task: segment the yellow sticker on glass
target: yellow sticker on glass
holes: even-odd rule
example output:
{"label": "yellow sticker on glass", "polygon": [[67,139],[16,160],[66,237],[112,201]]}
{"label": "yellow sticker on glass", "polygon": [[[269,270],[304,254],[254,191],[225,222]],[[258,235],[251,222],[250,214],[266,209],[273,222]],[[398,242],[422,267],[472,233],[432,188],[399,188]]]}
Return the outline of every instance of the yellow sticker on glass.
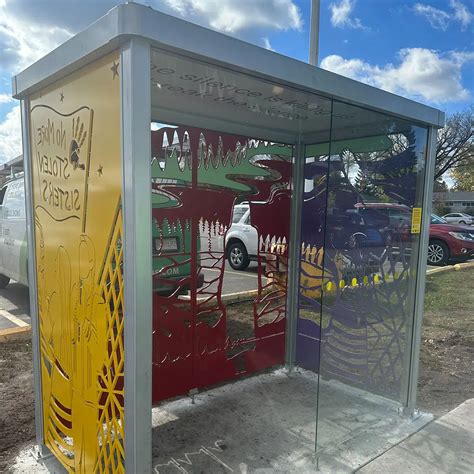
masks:
{"label": "yellow sticker on glass", "polygon": [[421,224],[422,208],[413,208],[412,213],[411,233],[414,234],[419,234],[421,230]]}

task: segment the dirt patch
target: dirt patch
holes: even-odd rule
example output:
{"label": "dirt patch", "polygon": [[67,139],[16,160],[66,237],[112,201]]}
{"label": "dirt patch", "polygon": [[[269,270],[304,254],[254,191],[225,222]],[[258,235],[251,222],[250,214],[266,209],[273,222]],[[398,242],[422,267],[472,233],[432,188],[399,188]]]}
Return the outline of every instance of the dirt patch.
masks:
{"label": "dirt patch", "polygon": [[31,341],[4,342],[0,344],[0,399],[1,403],[0,414],[0,472],[5,472],[8,465],[18,452],[20,448],[31,442],[35,436],[34,415],[34,398],[32,364]]}
{"label": "dirt patch", "polygon": [[437,274],[427,277],[427,284],[425,302],[425,314],[423,328],[418,399],[420,408],[436,415],[441,415],[454,408],[467,399],[474,397],[474,296],[473,288],[474,268],[460,271]]}

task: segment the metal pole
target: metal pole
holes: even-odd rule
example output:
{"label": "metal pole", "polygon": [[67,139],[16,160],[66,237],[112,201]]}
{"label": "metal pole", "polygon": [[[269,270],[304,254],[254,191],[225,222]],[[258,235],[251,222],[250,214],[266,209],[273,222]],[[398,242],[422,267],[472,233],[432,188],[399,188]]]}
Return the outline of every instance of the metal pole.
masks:
{"label": "metal pole", "polygon": [[304,166],[305,162],[304,149],[304,145],[300,138],[297,143],[292,178],[293,182],[291,204],[289,240],[289,253],[287,289],[287,311],[285,343],[285,363],[290,372],[293,368],[296,361],[296,349],[297,327],[299,293],[300,263],[300,257],[301,245],[300,241],[304,175]]}
{"label": "metal pole", "polygon": [[434,127],[430,127],[428,133],[425,170],[424,179],[422,207],[422,225],[419,242],[419,247],[415,286],[413,328],[411,340],[411,355],[408,367],[404,367],[408,372],[407,402],[404,412],[408,415],[414,415],[416,407],[420,352],[425,289],[428,245],[429,241],[429,231],[434,179],[437,131]]}
{"label": "metal pole", "polygon": [[318,65],[319,47],[319,38],[320,16],[320,0],[312,0],[311,3],[310,35],[309,44],[309,64],[316,66]]}
{"label": "metal pole", "polygon": [[34,380],[35,418],[35,422],[36,438],[38,446],[38,457],[42,458],[52,455],[44,443],[43,406],[42,390],[41,369],[40,339],[37,294],[36,251],[34,206],[33,191],[33,182],[31,164],[29,100],[29,98],[21,100],[22,141],[23,145],[24,177],[26,220],[28,259],[28,281],[32,335],[33,370]]}
{"label": "metal pole", "polygon": [[151,250],[152,246],[151,223],[151,138],[150,130],[151,112],[150,59],[150,46],[148,42],[133,38],[121,49],[121,109],[123,192],[122,198],[124,241],[124,328],[125,384],[124,388],[125,404],[125,470],[129,473],[143,473],[152,471],[151,409],[152,405],[152,268]]}

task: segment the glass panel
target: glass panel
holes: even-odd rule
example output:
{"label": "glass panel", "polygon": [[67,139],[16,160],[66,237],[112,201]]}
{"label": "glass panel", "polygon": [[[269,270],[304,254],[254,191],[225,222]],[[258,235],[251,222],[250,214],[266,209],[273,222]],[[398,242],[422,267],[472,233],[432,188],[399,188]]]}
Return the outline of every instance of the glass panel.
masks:
{"label": "glass panel", "polygon": [[[387,434],[400,420],[398,409],[406,400],[414,301],[414,293],[419,236],[419,220],[427,139],[427,130],[404,121],[334,101],[328,187],[324,261],[324,279],[322,299],[320,376],[318,429],[318,449],[321,456],[331,447],[343,442],[348,446],[371,430],[381,444],[388,441]],[[354,125],[348,129],[339,117],[353,117]],[[375,442],[369,449],[375,453],[381,447]]]}
{"label": "glass panel", "polygon": [[[415,264],[418,252],[419,212],[428,131],[398,119],[326,99],[168,53],[152,51],[153,180],[154,258],[154,325],[153,400],[161,405],[153,410],[154,438],[159,447],[154,454],[155,466],[170,466],[191,452],[200,452],[203,445],[220,458],[204,456],[192,463],[195,470],[213,472],[224,464],[235,470],[245,469],[313,470],[315,446],[321,463],[324,454],[341,446],[363,445],[368,429],[372,435],[367,457],[378,454],[399,426],[398,410],[406,398],[414,293]],[[288,255],[291,234],[290,211],[294,175],[301,173],[299,159],[303,159],[304,187],[302,202],[298,315],[289,314],[286,308]],[[292,362],[295,355],[296,371],[281,370],[284,362]],[[170,397],[191,395],[194,403]],[[342,468],[356,468],[353,459]]]}

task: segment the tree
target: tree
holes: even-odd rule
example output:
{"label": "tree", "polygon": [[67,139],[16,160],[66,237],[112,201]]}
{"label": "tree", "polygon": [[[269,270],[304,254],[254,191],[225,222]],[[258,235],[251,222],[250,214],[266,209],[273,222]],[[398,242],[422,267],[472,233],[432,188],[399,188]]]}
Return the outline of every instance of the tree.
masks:
{"label": "tree", "polygon": [[439,180],[447,171],[460,167],[474,157],[474,107],[472,104],[471,107],[465,111],[452,114],[446,119],[445,128],[438,130],[435,170],[435,180]]}
{"label": "tree", "polygon": [[435,181],[434,184],[433,191],[436,192],[445,192],[449,191],[449,190],[448,186],[444,180],[437,180],[439,181]]}
{"label": "tree", "polygon": [[370,178],[366,176],[361,167],[359,170],[355,178],[354,182],[354,186],[358,193],[359,193],[365,197],[374,197],[378,195],[378,191],[376,186],[372,182]]}
{"label": "tree", "polygon": [[451,171],[451,175],[454,181],[453,190],[458,191],[463,191],[474,192],[474,156],[471,156],[471,158],[461,165],[458,166]]}

